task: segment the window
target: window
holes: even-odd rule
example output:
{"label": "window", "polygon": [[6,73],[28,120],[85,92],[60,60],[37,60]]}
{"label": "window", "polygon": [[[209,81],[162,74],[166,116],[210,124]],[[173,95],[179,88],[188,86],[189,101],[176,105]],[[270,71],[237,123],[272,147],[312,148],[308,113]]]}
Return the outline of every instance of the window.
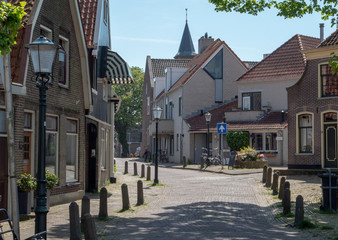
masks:
{"label": "window", "polygon": [[169,104],[169,119],[171,119],[172,121],[173,117],[173,111],[174,105],[171,101]]}
{"label": "window", "polygon": [[46,169],[53,173],[57,175],[57,166],[58,146],[58,118],[55,116],[46,115]]}
{"label": "window", "polygon": [[67,119],[66,143],[66,153],[67,151],[66,158],[66,182],[74,182],[78,180],[78,170],[77,172],[78,166],[78,124],[77,120],[69,119]]}
{"label": "window", "polygon": [[182,97],[179,97],[179,116],[183,115],[182,114]]}
{"label": "window", "polygon": [[4,110],[0,109],[0,134],[5,134],[7,133],[6,126],[6,112]]}
{"label": "window", "polygon": [[251,134],[252,140],[252,144],[253,148],[255,148],[257,150],[263,150],[263,135],[260,133],[253,133]]}
{"label": "window", "polygon": [[177,151],[179,151],[179,134],[177,134],[176,147]]}
{"label": "window", "polygon": [[223,77],[223,50],[221,49],[214,57],[204,68],[205,71],[214,79],[222,79]]}
{"label": "window", "polygon": [[299,152],[302,153],[312,153],[312,115],[310,114],[303,114],[298,116],[299,140]]}
{"label": "window", "polygon": [[253,110],[257,111],[261,110],[261,92],[252,92],[248,93],[243,93],[242,96],[242,110]]}
{"label": "window", "polygon": [[147,115],[150,115],[150,98],[148,95],[147,100]]}
{"label": "window", "polygon": [[40,35],[42,35],[51,40],[53,39],[52,36],[52,30],[49,28],[43,25],[40,25]]}
{"label": "window", "polygon": [[108,13],[109,7],[108,0],[105,0],[104,3],[104,22],[107,26],[108,20]]}
{"label": "window", "polygon": [[103,128],[101,128],[101,167],[102,169],[106,169],[106,130]]}
{"label": "window", "polygon": [[320,79],[321,83],[322,95],[323,97],[334,96],[338,96],[338,76],[336,75],[332,75],[332,71],[331,67],[327,64],[322,64],[324,65],[320,65]]}
{"label": "window", "polygon": [[266,146],[265,150],[277,150],[277,143],[276,136],[277,138],[277,133],[266,133],[265,135],[265,139],[266,143],[265,141]]}
{"label": "window", "polygon": [[174,154],[174,135],[171,135],[170,138],[170,156],[173,156]]}
{"label": "window", "polygon": [[32,129],[32,113],[25,112],[24,115],[24,128],[27,129]]}
{"label": "window", "polygon": [[68,79],[69,79],[69,54],[69,40],[66,38],[60,35],[59,38],[59,45],[63,48],[59,50],[58,55],[58,79],[59,85],[69,87]]}
{"label": "window", "polygon": [[215,101],[216,103],[220,103],[223,102],[223,79],[215,79]]}

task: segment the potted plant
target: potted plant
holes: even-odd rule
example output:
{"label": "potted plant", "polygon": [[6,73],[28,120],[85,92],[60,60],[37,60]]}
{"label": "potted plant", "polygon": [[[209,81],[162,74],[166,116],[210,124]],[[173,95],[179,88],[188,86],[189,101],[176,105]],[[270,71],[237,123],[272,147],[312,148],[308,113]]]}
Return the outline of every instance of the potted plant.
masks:
{"label": "potted plant", "polygon": [[26,174],[21,174],[17,179],[18,192],[19,198],[19,214],[29,214],[31,211],[31,206],[32,206],[31,202],[32,196],[31,198],[32,190],[36,189],[37,184],[36,182],[36,178],[35,178],[29,174],[25,173]]}
{"label": "potted plant", "polygon": [[58,184],[59,180],[59,179],[56,175],[52,173],[48,170],[46,170],[45,174],[46,178],[47,196],[47,208],[49,208],[50,204],[50,191],[54,189],[54,187]]}

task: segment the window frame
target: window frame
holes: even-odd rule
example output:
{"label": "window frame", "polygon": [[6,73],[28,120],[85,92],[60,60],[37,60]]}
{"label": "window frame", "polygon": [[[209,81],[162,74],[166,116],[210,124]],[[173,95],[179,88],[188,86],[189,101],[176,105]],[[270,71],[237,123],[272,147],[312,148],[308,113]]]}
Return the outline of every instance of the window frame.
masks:
{"label": "window frame", "polygon": [[[46,122],[47,124],[47,118],[50,117],[57,119],[56,120],[56,128],[54,129],[48,129],[46,124],[46,142],[47,140],[47,134],[49,133],[54,134],[56,135],[55,158],[55,170],[54,174],[57,176],[59,176],[59,140],[59,116],[54,114],[46,114]],[[46,148],[45,152],[47,153],[47,142],[46,144]]]}
{"label": "window frame", "polygon": [[[296,114],[296,154],[303,155],[315,154],[314,153],[314,139],[313,135],[314,131],[314,114],[310,112],[301,112]],[[311,147],[311,151],[301,151],[301,144],[300,127],[300,123],[299,118],[303,115],[310,115],[311,117],[311,126],[312,132]],[[308,127],[301,127],[304,128],[310,128]]]}
{"label": "window frame", "polygon": [[[68,131],[68,129],[66,126],[66,137],[69,136],[76,136],[76,149],[75,170],[75,179],[70,181],[68,181],[67,176],[67,174],[66,175],[66,183],[80,182],[79,181],[79,175],[78,171],[79,161],[79,120],[75,118],[67,117],[66,120],[68,125],[68,121],[71,121],[76,122],[76,130],[75,132],[71,131]],[[66,167],[67,167],[67,161],[66,163]],[[66,168],[66,174],[67,173],[67,170]]]}
{"label": "window frame", "polygon": [[[251,92],[242,92],[242,110],[245,111],[261,111],[262,109],[262,91],[253,91]],[[254,101],[254,94],[260,94],[260,108],[258,109],[254,109],[255,104]],[[244,104],[245,101],[248,101],[249,106],[245,105]]]}
{"label": "window frame", "polygon": [[327,66],[327,71],[330,72],[331,72],[332,68],[330,67],[328,62],[326,62],[318,64],[318,96],[319,98],[323,98],[338,97],[338,93],[334,95],[324,95],[323,90],[324,89],[323,82],[323,76],[330,77],[332,77],[337,78],[337,90],[338,92],[338,76],[334,76],[331,74],[327,74],[323,75],[322,72],[322,68],[323,66]]}
{"label": "window frame", "polygon": [[[59,61],[60,53],[64,53],[65,54],[64,69],[65,73],[64,74],[64,78],[66,78],[62,81],[60,81],[59,76],[58,76],[58,85],[63,88],[69,88],[69,73],[70,69],[69,64],[69,55],[70,43],[69,39],[61,35],[59,35],[59,43],[61,40],[62,44],[62,49],[59,50],[58,57],[58,63]],[[60,74],[59,73],[60,69],[58,69],[58,75]],[[60,67],[60,65],[58,66]]]}

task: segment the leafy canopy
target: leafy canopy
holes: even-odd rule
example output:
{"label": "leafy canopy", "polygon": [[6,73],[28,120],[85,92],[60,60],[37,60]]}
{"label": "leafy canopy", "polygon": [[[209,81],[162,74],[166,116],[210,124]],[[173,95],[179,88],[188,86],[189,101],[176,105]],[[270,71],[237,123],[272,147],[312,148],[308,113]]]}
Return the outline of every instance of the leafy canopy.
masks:
{"label": "leafy canopy", "polygon": [[252,15],[256,15],[266,9],[276,8],[278,11],[277,15],[280,16],[291,19],[292,18],[300,18],[307,14],[311,14],[315,12],[321,13],[322,19],[325,20],[331,20],[332,26],[338,23],[338,1],[336,0],[286,0],[282,1],[272,0],[210,0],[208,1],[216,6],[215,10],[218,11],[232,12],[233,11],[241,13],[247,13]]}
{"label": "leafy canopy", "polygon": [[9,3],[6,3],[2,1],[0,3],[0,55],[4,55],[10,52],[10,47],[16,43],[15,40],[16,37],[19,29],[22,25],[21,21],[23,16],[27,13],[24,12],[24,7],[26,4],[26,2],[20,2],[20,6],[14,6]]}
{"label": "leafy canopy", "polygon": [[142,122],[142,105],[143,89],[143,85],[144,73],[142,69],[138,67],[132,67],[131,69],[133,77],[133,84],[127,84],[117,85],[113,86],[113,89],[118,96],[122,98],[122,102],[119,110],[115,116],[115,124],[118,135],[119,142],[122,144],[125,154],[128,148],[127,139],[127,130],[133,127],[140,126]]}

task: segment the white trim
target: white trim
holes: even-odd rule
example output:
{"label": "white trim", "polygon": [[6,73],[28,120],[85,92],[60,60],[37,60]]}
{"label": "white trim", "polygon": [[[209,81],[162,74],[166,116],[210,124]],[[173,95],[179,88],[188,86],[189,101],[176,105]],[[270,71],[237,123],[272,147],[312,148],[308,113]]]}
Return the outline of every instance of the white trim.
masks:
{"label": "white trim", "polygon": [[103,13],[102,14],[103,7],[102,9],[103,3],[103,1],[101,0],[99,1],[97,1],[97,10],[96,15],[95,26],[93,40],[93,47],[96,47],[98,45],[100,29],[101,19],[103,23],[102,17]]}
{"label": "white trim", "polygon": [[98,119],[90,115],[85,115],[85,117],[89,119],[97,122],[107,127],[108,128],[112,127],[110,126],[112,125],[108,123]]}
{"label": "white trim", "polygon": [[35,171],[35,160],[34,162],[35,156],[35,122],[35,112],[31,110],[24,109],[24,113],[31,113],[32,119],[31,118],[32,124],[32,128],[30,129],[25,129],[24,127],[24,131],[29,132],[31,132],[31,174],[34,175]]}
{"label": "white trim", "polygon": [[[315,130],[314,123],[314,113],[306,111],[304,111],[296,114],[296,154],[299,155],[313,155],[314,153],[314,128]],[[304,153],[300,152],[300,148],[299,143],[300,139],[299,132],[299,116],[301,115],[311,115],[312,121],[311,119],[312,129],[312,152],[310,153]]]}
{"label": "white trim", "polygon": [[60,118],[59,116],[54,114],[46,113],[46,123],[47,121],[47,116],[56,117],[57,119],[57,130],[55,131],[46,129],[46,136],[48,132],[49,133],[56,133],[56,151],[55,149],[56,155],[55,171],[55,175],[59,177],[59,154],[60,142],[59,144],[60,136],[59,138],[60,132]]}
{"label": "white trim", "polygon": [[66,117],[66,122],[67,120],[76,121],[76,133],[68,133],[67,130],[67,122],[66,125],[66,138],[69,134],[69,136],[76,136],[76,153],[75,170],[75,179],[71,181],[67,181],[67,162],[66,165],[66,176],[65,180],[66,184],[78,182],[80,182],[79,175],[79,120],[78,118]]}

